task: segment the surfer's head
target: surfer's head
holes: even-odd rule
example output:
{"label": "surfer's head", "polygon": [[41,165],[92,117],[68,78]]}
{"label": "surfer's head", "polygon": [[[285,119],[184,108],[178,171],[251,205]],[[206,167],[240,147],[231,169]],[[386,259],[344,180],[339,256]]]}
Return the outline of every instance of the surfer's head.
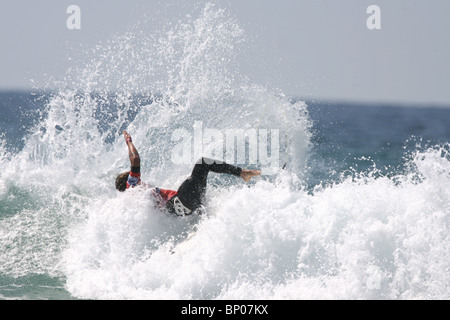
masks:
{"label": "surfer's head", "polygon": [[117,176],[115,183],[116,189],[122,192],[126,190],[128,177],[130,173],[130,171],[127,171]]}

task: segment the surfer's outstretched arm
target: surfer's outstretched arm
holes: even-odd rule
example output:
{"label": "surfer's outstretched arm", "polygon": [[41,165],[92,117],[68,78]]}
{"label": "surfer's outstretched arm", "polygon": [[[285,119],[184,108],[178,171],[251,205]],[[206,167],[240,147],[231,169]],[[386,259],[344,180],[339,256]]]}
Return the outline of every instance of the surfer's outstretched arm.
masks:
{"label": "surfer's outstretched arm", "polygon": [[129,159],[131,164],[131,170],[123,173],[117,176],[115,181],[116,189],[122,192],[131,186],[134,187],[141,183],[140,178],[140,158],[138,152],[133,143],[130,135],[124,130],[123,135],[128,148],[129,155]]}
{"label": "surfer's outstretched arm", "polygon": [[132,168],[135,167],[140,167],[140,158],[138,152],[133,143],[130,135],[124,130],[123,133],[126,143],[128,147],[130,163]]}

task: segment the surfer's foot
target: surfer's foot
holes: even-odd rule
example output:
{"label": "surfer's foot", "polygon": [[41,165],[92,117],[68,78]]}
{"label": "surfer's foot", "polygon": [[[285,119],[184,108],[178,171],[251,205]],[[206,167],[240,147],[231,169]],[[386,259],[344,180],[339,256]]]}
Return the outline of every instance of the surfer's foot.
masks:
{"label": "surfer's foot", "polygon": [[242,171],[240,175],[242,179],[246,182],[248,182],[252,177],[257,176],[261,174],[261,171],[259,170],[252,170],[242,169]]}

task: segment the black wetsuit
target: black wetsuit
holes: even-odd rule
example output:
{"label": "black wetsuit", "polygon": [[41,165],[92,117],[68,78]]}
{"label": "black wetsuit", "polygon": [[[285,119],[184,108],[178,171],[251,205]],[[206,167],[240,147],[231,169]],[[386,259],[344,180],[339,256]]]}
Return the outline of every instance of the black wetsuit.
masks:
{"label": "black wetsuit", "polygon": [[224,162],[220,162],[207,158],[202,158],[195,165],[191,174],[180,186],[175,197],[174,197],[165,205],[170,212],[175,212],[174,205],[174,199],[178,197],[178,198],[185,207],[193,211],[201,206],[205,195],[207,182],[208,173],[210,172],[230,174],[239,177],[241,173],[242,169],[233,165],[228,164]]}

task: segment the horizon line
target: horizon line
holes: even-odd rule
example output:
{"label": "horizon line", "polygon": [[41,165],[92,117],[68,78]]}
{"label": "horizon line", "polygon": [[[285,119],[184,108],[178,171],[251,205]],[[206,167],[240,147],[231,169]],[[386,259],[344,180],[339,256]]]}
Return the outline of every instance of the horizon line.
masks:
{"label": "horizon line", "polygon": [[[403,100],[393,99],[390,100],[386,99],[375,100],[370,98],[366,99],[338,98],[316,97],[307,97],[300,95],[287,95],[286,93],[285,97],[293,102],[303,101],[309,105],[320,104],[332,104],[334,105],[339,104],[354,105],[377,106],[406,107],[412,107],[421,108],[419,107],[437,108],[441,109],[443,108],[450,109],[450,102],[424,102],[426,101],[416,102]],[[12,88],[0,87],[0,94],[9,93],[21,93],[26,94],[53,93],[62,90],[57,88],[50,89],[25,87],[23,88],[16,87]],[[113,93],[119,92],[119,90],[107,90],[108,92]],[[91,91],[96,93],[96,90]]]}

